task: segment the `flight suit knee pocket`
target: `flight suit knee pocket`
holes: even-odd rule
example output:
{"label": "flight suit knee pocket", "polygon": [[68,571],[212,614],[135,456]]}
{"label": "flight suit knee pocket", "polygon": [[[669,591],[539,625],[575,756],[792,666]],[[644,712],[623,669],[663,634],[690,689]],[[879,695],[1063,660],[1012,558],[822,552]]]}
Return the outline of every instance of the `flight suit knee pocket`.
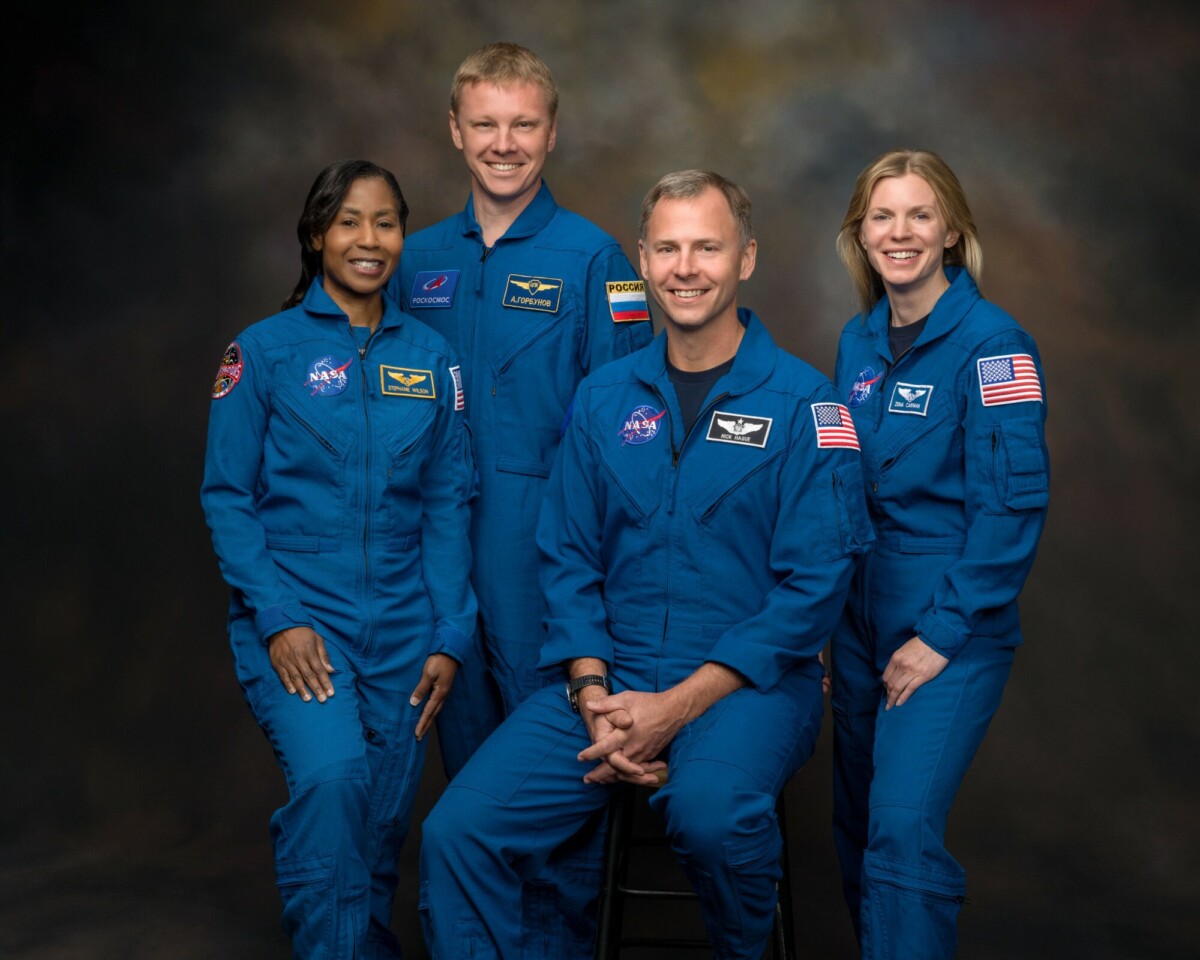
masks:
{"label": "flight suit knee pocket", "polygon": [[283,906],[282,926],[286,934],[295,941],[324,946],[327,952],[332,949],[336,915],[335,890],[336,858],[332,854],[313,857],[276,861],[276,880]]}

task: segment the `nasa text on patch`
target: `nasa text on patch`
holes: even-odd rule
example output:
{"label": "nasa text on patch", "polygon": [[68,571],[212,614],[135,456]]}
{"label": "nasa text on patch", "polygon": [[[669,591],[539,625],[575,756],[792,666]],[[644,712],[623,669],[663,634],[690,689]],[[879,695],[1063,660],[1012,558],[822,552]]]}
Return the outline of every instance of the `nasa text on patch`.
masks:
{"label": "nasa text on patch", "polygon": [[867,402],[872,393],[874,385],[884,377],[882,373],[876,374],[871,366],[866,366],[857,376],[851,388],[848,400],[849,407],[857,407]]}
{"label": "nasa text on patch", "polygon": [[314,360],[310,366],[305,379],[305,385],[310,391],[310,396],[330,397],[339,395],[344,392],[348,384],[347,370],[352,365],[353,357],[343,360],[330,354]]}
{"label": "nasa text on patch", "polygon": [[503,297],[503,305],[509,307],[554,313],[559,309],[563,284],[561,279],[526,275],[510,274],[506,286]]}
{"label": "nasa text on patch", "polygon": [[761,448],[765,448],[774,418],[725,412],[717,410],[713,412],[706,436],[706,440],[736,444]]}
{"label": "nasa text on patch", "polygon": [[629,444],[638,445],[648,442],[658,435],[661,420],[666,413],[666,409],[656,411],[651,405],[637,405],[624,420],[618,434],[622,439],[622,445]]}
{"label": "nasa text on patch", "polygon": [[607,297],[613,321],[617,323],[641,321],[650,319],[646,298],[644,281],[607,281],[606,286]]}
{"label": "nasa text on patch", "polygon": [[379,368],[380,373],[381,391],[385,396],[397,396],[427,399],[436,399],[436,393],[433,372],[429,370],[399,367],[381,364]]}
{"label": "nasa text on patch", "polygon": [[933,385],[920,385],[897,382],[894,387],[888,406],[888,413],[908,414],[926,416],[933,390]]}
{"label": "nasa text on patch", "polygon": [[212,389],[212,399],[219,399],[227,395],[240,381],[244,368],[240,345],[236,342],[231,342],[227,348],[222,358]]}
{"label": "nasa text on patch", "polygon": [[420,271],[415,276],[409,298],[409,308],[448,308],[452,306],[455,292],[460,273],[459,269],[448,269],[444,270]]}

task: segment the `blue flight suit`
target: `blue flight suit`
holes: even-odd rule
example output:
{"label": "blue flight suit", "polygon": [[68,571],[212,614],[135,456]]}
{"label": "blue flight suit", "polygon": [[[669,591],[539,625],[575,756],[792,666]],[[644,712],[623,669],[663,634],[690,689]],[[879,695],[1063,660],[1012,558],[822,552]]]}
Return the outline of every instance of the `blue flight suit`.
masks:
{"label": "blue flight suit", "polygon": [[[822,713],[820,650],[833,629],[849,586],[854,557],[871,537],[852,425],[818,428],[830,415],[840,418],[830,384],[810,366],[779,349],[752,312],[739,312],[746,331],[731,369],[718,380],[693,427],[685,434],[676,394],[666,371],[665,338],[587,377],[579,389],[537,529],[549,619],[541,666],[561,681],[564,662],[584,656],[605,660],[615,690],[662,691],[679,683],[708,660],[728,665],[748,681],[680,731],[666,750],[670,779],[652,801],[698,894],[717,957],[759,957],[770,935],[781,841],[773,807],[784,784],[812,753]],[[422,913],[434,958],[515,957],[521,937],[520,886],[589,814],[604,807],[613,787],[581,781],[591,766],[575,759],[591,743],[584,722],[571,710],[561,682],[542,688],[518,707],[452,782],[422,828]]]}
{"label": "blue flight suit", "polygon": [[491,249],[484,246],[471,197],[462,212],[409,237],[387,292],[405,309],[444,335],[470,368],[467,404],[479,474],[479,497],[473,507],[472,544],[476,561],[472,576],[480,607],[483,649],[504,704],[485,711],[486,681],[476,674],[486,658],[469,662],[458,681],[473,693],[446,706],[437,722],[448,776],[452,776],[508,712],[542,684],[536,668],[543,639],[544,602],[538,587],[535,527],[569,403],[580,380],[590,371],[651,341],[652,333],[643,287],[616,241],[585,219],[558,206],[544,182],[532,201]]}
{"label": "blue flight suit", "polygon": [[[872,960],[935,960],[955,953],[957,912],[965,894],[965,872],[944,847],[945,822],[950,806],[998,704],[1021,636],[1016,599],[1033,561],[1048,502],[1048,460],[1043,430],[1046,409],[1040,359],[1034,341],[1008,315],[982,298],[966,269],[946,268],[951,287],[943,293],[911,349],[893,363],[888,342],[889,302],[884,298],[864,321],[852,319],[841,337],[834,382],[853,415],[861,444],[867,499],[878,540],[856,574],[847,609],[833,640],[835,743],[835,830],[846,898],[859,933],[863,957]],[[951,661],[942,673],[916,690],[905,704],[885,712],[880,678],[894,651],[915,635]]]}
{"label": "blue flight suit", "polygon": [[[202,497],[223,576],[232,588],[229,627],[238,678],[255,717],[271,742],[287,780],[289,800],[270,821],[285,927],[298,958],[399,957],[399,945],[389,930],[397,862],[420,777],[425,747],[413,735],[422,708],[407,704],[429,654],[444,653],[460,661],[468,652],[477,609],[470,586],[469,505],[475,478],[457,365],[444,339],[385,300],[385,315],[368,341],[326,294],[318,277],[301,304],[247,328],[228,349],[214,388]],[[321,635],[333,665],[335,694],[323,704],[287,694],[270,663],[267,642],[274,633],[303,624]]]}

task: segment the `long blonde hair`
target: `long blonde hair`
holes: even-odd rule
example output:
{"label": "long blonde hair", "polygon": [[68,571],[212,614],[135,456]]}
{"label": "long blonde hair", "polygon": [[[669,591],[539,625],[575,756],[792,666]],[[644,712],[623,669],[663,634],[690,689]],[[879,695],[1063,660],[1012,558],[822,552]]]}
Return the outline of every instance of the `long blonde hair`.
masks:
{"label": "long blonde hair", "polygon": [[919,176],[928,183],[934,194],[949,229],[959,233],[958,241],[943,253],[943,265],[962,265],[977,283],[982,275],[983,256],[975,224],[960,183],[951,169],[935,152],[919,150],[898,149],[885,152],[860,172],[835,246],[855,285],[864,319],[885,292],[881,277],[872,266],[860,241],[862,222],[866,215],[874,188],[883,178],[903,176],[910,173]]}

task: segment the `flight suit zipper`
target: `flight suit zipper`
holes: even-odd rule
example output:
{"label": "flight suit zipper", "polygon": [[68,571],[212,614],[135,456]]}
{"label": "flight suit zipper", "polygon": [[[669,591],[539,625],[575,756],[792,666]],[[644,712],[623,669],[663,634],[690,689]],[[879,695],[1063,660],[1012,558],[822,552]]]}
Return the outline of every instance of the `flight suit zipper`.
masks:
{"label": "flight suit zipper", "polygon": [[668,403],[656,384],[651,384],[651,388],[666,413],[671,447],[672,486],[668,514],[672,519],[669,525],[670,539],[665,575],[666,611],[664,615],[655,685],[658,690],[660,686],[658,672],[665,658],[665,652],[669,623],[669,613],[671,606],[671,578],[673,566],[669,559],[674,550],[676,521],[674,517],[679,475],[678,467],[683,450],[696,425],[710,410],[730,396],[728,390],[706,403],[701,409],[685,433],[678,447],[675,446],[673,418]]}
{"label": "flight suit zipper", "polygon": [[[362,549],[364,597],[370,597],[371,573],[369,551],[369,539],[371,508],[370,488],[371,484],[371,459],[372,435],[369,408],[369,388],[365,363],[366,354],[376,331],[371,331],[365,343],[356,347],[360,360],[360,390],[363,408],[364,427],[363,438],[364,451],[363,456],[362,501]],[[371,609],[364,623],[363,650],[369,652],[372,647],[374,628],[374,611]],[[349,330],[352,340],[357,340],[353,332]]]}

